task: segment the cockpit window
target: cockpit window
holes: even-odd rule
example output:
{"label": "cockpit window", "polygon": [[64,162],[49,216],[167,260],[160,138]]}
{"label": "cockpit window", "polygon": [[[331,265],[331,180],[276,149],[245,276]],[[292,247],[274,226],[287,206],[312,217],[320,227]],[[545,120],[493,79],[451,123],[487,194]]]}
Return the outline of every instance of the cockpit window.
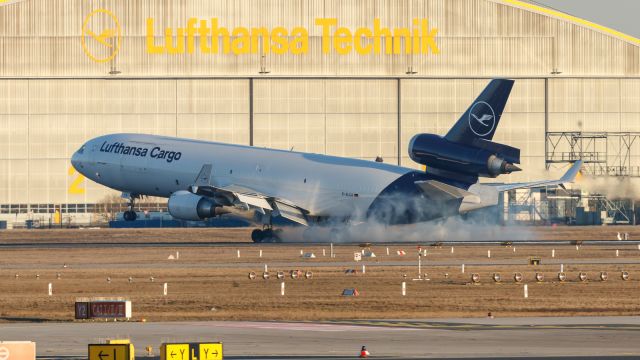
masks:
{"label": "cockpit window", "polygon": [[85,149],[85,145],[84,145],[82,146],[81,147],[77,152],[80,154],[83,154]]}

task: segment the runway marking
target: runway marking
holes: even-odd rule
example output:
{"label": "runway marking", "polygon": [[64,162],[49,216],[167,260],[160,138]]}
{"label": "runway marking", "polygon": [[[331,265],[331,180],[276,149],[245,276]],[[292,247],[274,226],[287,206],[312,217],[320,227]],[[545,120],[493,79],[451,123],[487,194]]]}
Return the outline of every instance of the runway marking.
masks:
{"label": "runway marking", "polygon": [[[371,331],[384,331],[389,329],[381,326],[367,326],[367,324],[360,324],[324,322],[317,322],[312,322],[232,322],[234,323],[222,322],[214,326],[218,327],[235,328],[258,329],[280,330],[289,331],[306,331],[329,332],[339,332],[364,330]],[[399,328],[391,330],[413,330],[408,328]]]}
{"label": "runway marking", "polygon": [[640,325],[622,324],[571,324],[549,325],[524,325],[490,324],[458,323],[434,322],[410,321],[375,320],[335,320],[331,321],[322,321],[319,323],[325,323],[345,325],[374,327],[393,328],[429,329],[453,330],[458,331],[481,330],[560,330],[564,329],[579,330],[611,330],[640,331]]}

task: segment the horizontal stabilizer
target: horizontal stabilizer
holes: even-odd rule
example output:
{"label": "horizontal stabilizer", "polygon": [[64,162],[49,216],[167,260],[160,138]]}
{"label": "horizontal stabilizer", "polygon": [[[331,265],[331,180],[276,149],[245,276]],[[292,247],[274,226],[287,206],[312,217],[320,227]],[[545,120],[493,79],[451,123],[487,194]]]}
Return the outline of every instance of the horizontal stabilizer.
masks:
{"label": "horizontal stabilizer", "polygon": [[427,180],[425,181],[416,181],[415,184],[429,197],[433,199],[441,200],[445,201],[446,200],[460,199],[469,196],[475,195],[463,189],[453,186],[434,180]]}
{"label": "horizontal stabilizer", "polygon": [[565,184],[574,182],[575,178],[580,170],[582,166],[582,160],[577,160],[567,171],[560,179],[554,180],[544,180],[525,183],[518,183],[499,185],[494,185],[498,191],[507,191],[516,189],[527,188],[537,188],[551,186],[561,186]]}

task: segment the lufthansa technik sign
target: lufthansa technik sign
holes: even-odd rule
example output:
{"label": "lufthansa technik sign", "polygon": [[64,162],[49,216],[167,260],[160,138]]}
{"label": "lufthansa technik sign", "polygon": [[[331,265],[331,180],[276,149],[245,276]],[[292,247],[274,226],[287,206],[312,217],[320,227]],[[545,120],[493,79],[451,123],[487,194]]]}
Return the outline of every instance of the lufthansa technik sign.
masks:
{"label": "lufthansa technik sign", "polygon": [[[294,27],[290,29],[283,27],[275,27],[271,29],[264,27],[238,27],[231,29],[220,26],[217,18],[206,20],[189,18],[185,28],[165,28],[164,37],[155,38],[155,20],[148,17],[146,25],[146,51],[151,54],[192,54],[198,52],[204,54],[233,54],[237,55],[252,54],[292,54],[296,55],[307,54],[309,50],[309,30],[303,27]],[[379,19],[373,19],[373,28],[361,27],[354,30],[338,26],[338,18],[315,18],[315,25],[320,28],[322,35],[322,53],[327,54],[334,52],[345,56],[353,52],[361,55],[380,54],[390,55],[409,54],[439,54],[440,51],[436,42],[437,28],[430,28],[427,19],[414,19],[412,28],[393,28],[383,27]]]}

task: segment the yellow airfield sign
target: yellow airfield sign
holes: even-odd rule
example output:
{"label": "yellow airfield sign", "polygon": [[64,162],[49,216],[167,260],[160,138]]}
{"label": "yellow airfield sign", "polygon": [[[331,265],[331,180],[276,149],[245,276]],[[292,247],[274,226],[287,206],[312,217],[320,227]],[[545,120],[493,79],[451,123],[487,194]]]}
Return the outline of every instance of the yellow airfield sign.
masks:
{"label": "yellow airfield sign", "polygon": [[89,360],[130,360],[130,350],[131,344],[88,344],[89,354]]}
{"label": "yellow airfield sign", "polygon": [[222,343],[166,343],[161,345],[161,360],[223,360],[223,352]]}
{"label": "yellow airfield sign", "polygon": [[183,344],[164,344],[164,349],[162,352],[164,355],[163,360],[191,360],[190,353],[190,347],[188,343]]}
{"label": "yellow airfield sign", "polygon": [[199,360],[223,360],[223,354],[222,343],[199,343]]}

